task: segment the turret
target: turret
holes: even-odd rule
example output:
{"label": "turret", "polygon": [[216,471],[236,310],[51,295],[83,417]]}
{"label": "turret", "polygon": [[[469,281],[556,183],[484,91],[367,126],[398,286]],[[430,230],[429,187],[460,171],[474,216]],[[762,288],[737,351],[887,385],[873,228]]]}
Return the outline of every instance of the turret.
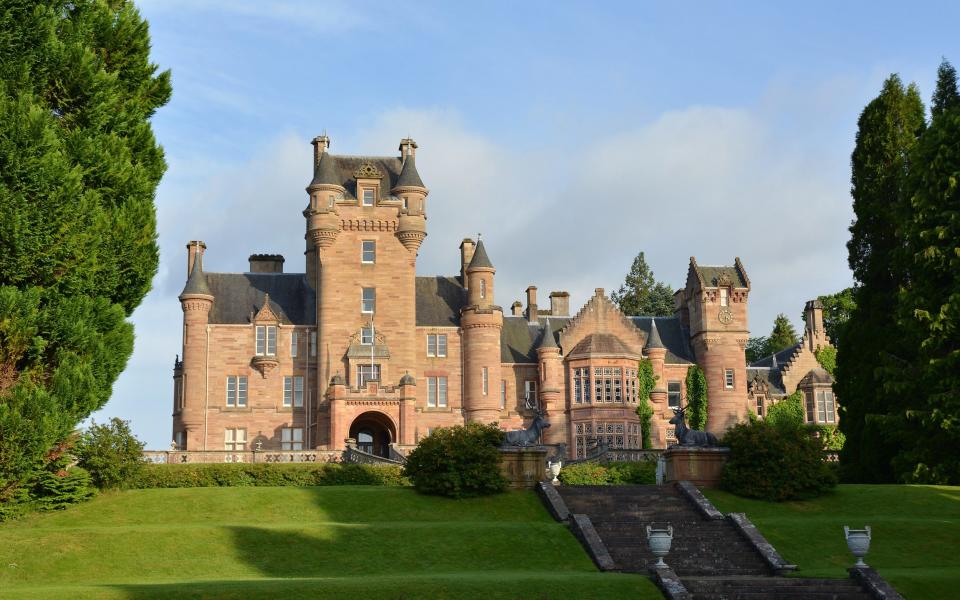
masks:
{"label": "turret", "polygon": [[429,192],[423,183],[416,168],[415,157],[417,143],[408,137],[401,141],[399,148],[401,153],[402,165],[401,171],[396,183],[391,190],[392,194],[401,199],[401,206],[397,236],[406,249],[415,256],[426,235],[425,214],[425,199]]}
{"label": "turret", "polygon": [[336,207],[337,200],[342,198],[346,190],[342,184],[342,177],[334,157],[327,152],[331,142],[325,134],[312,140],[314,148],[314,176],[306,190],[309,195],[309,206],[302,212],[306,220],[306,272],[308,281],[312,286],[317,287],[318,250],[331,246],[340,231],[340,222]]}
{"label": "turret", "polygon": [[547,317],[537,351],[540,380],[540,396],[539,401],[541,409],[546,412],[551,423],[551,428],[544,431],[544,442],[549,444],[565,442],[567,435],[566,418],[562,390],[564,375],[560,349],[557,344],[552,326],[551,320]]}
{"label": "turret", "polygon": [[214,298],[202,269],[203,243],[198,241],[193,246],[193,264],[183,290],[179,296],[184,317],[182,376],[182,409],[178,418],[174,418],[174,438],[181,437],[185,442],[188,450],[197,450],[204,449],[205,440],[202,429],[204,400],[207,392],[205,354],[208,333],[207,328],[209,314],[214,302]]}
{"label": "turret", "polygon": [[665,406],[668,396],[668,391],[665,387],[664,366],[666,352],[666,348],[663,344],[657,327],[656,318],[651,318],[651,330],[646,342],[644,349],[646,356],[650,361],[653,372],[656,379],[655,388],[651,391],[650,398],[651,402],[657,405]]}
{"label": "turret", "polygon": [[468,291],[467,305],[461,311],[461,326],[463,333],[464,373],[464,388],[463,409],[467,421],[489,423],[497,420],[500,413],[499,405],[501,373],[500,338],[503,320],[502,309],[494,304],[494,278],[495,270],[485,250],[483,242],[478,240],[471,262],[467,269]]}

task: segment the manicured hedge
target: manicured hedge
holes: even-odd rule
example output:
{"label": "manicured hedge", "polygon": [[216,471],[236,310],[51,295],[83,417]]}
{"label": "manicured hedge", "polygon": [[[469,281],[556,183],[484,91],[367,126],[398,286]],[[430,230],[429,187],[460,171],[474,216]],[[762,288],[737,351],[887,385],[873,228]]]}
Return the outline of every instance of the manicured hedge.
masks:
{"label": "manicured hedge", "polygon": [[559,478],[562,483],[569,485],[609,485],[632,484],[655,484],[656,466],[656,461],[625,462],[595,463],[581,463],[569,466],[563,466]]}
{"label": "manicured hedge", "polygon": [[135,489],[158,488],[259,486],[322,486],[345,485],[373,485],[400,486],[409,485],[409,481],[402,475],[401,466],[322,463],[302,464],[201,463],[172,465],[158,464],[144,466],[139,473],[125,482],[125,487]]}

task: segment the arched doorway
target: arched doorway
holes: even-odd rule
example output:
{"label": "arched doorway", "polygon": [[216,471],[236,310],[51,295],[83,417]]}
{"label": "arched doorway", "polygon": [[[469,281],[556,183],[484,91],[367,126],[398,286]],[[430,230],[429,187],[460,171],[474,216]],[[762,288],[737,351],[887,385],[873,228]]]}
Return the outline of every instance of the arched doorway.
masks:
{"label": "arched doorway", "polygon": [[359,415],[350,426],[349,436],[356,440],[358,449],[368,453],[383,457],[389,457],[389,444],[397,440],[396,429],[391,419],[385,414],[371,411]]}

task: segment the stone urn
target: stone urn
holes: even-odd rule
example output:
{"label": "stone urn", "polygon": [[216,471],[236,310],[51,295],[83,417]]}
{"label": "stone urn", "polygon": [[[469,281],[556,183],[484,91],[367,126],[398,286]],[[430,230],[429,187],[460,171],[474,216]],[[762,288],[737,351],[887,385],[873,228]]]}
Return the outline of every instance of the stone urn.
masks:
{"label": "stone urn", "polygon": [[864,529],[856,530],[844,525],[844,532],[848,547],[851,552],[857,559],[854,567],[866,567],[863,557],[868,553],[871,539],[871,529],[868,525]]}
{"label": "stone urn", "polygon": [[551,483],[554,485],[559,485],[560,483],[558,476],[560,474],[562,466],[562,461],[548,461],[548,470],[551,476],[552,474],[552,479]]}
{"label": "stone urn", "polygon": [[667,565],[662,558],[668,554],[671,547],[673,535],[673,528],[669,525],[664,529],[656,529],[648,525],[646,529],[648,541],[648,545],[652,553],[658,559],[654,566],[656,568],[666,568]]}

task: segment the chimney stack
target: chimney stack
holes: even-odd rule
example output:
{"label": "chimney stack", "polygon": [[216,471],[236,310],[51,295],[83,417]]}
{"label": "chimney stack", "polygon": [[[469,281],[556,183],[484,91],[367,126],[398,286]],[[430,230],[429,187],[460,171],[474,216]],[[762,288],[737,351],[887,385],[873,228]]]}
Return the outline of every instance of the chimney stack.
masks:
{"label": "chimney stack", "polygon": [[268,254],[254,254],[249,256],[249,273],[283,273],[283,263],[286,261],[282,255]]}
{"label": "chimney stack", "polygon": [[527,301],[527,322],[534,323],[538,322],[537,291],[537,287],[531,285],[526,289]]}
{"label": "chimney stack", "polygon": [[472,260],[475,249],[475,244],[473,240],[469,238],[464,238],[460,246],[461,256],[461,281],[464,287],[467,288],[467,283],[466,270]]}
{"label": "chimney stack", "polygon": [[569,293],[562,291],[554,291],[550,293],[550,311],[552,316],[569,316]]}
{"label": "chimney stack", "polygon": [[806,302],[804,312],[805,328],[807,333],[807,337],[810,341],[810,349],[815,350],[820,347],[825,346],[827,342],[823,324],[823,306],[821,300],[817,299]]}
{"label": "chimney stack", "polygon": [[314,147],[314,169],[316,169],[320,162],[322,155],[330,146],[330,140],[326,133],[313,139],[312,143]]}
{"label": "chimney stack", "polygon": [[512,316],[523,316],[523,312],[522,303],[519,301],[515,301],[511,307],[512,312]]}
{"label": "chimney stack", "polygon": [[186,247],[188,251],[187,264],[187,277],[189,277],[193,268],[195,255],[199,253],[200,257],[200,265],[203,270],[203,255],[206,249],[206,245],[203,241],[195,240],[187,243]]}

